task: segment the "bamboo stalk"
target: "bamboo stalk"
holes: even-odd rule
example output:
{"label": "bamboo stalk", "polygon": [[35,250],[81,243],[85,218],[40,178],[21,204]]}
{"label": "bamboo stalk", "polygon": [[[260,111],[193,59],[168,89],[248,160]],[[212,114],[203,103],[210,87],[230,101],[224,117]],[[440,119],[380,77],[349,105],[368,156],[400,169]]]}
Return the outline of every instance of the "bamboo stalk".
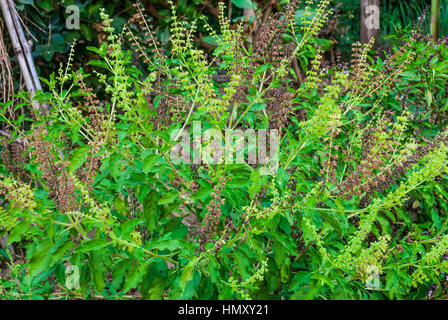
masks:
{"label": "bamboo stalk", "polygon": [[439,0],[432,0],[431,15],[431,35],[434,41],[437,41],[439,37],[439,22],[440,8],[440,4]]}
{"label": "bamboo stalk", "polygon": [[[13,48],[18,61],[23,78],[25,82],[25,86],[33,98],[36,92],[42,89],[32,57],[31,50],[22,28],[13,0],[0,0],[0,3],[4,19],[6,25],[8,30]],[[36,102],[32,102],[34,108],[37,110],[42,108],[46,110],[48,108],[46,105],[42,105]]]}
{"label": "bamboo stalk", "polygon": [[243,15],[247,17],[247,18],[249,21],[251,17],[254,17],[254,21],[253,22],[248,28],[247,40],[252,43],[253,41],[253,35],[254,30],[252,30],[252,28],[256,22],[256,14],[254,9],[252,8],[244,8],[243,11]]}
{"label": "bamboo stalk", "polygon": [[380,5],[380,0],[361,0],[360,6],[361,10],[360,11],[361,15],[360,36],[360,43],[369,43],[372,38],[375,38],[374,47],[376,47],[379,45],[379,41],[380,29],[378,28],[373,28],[369,25],[368,21],[372,19],[372,12],[367,12],[368,6],[375,6],[379,11]]}

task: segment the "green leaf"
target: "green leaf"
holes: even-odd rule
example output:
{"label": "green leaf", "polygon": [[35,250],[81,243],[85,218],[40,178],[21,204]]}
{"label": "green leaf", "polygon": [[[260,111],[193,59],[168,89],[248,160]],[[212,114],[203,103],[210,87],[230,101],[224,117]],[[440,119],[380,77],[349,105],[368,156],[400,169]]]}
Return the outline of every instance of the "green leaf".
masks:
{"label": "green leaf", "polygon": [[215,36],[210,36],[210,35],[205,37],[201,40],[209,44],[217,47],[219,45],[217,41]]}
{"label": "green leaf", "polygon": [[94,32],[93,28],[85,24],[81,24],[80,26],[82,34],[83,34],[87,41],[92,41],[93,39]]}
{"label": "green leaf", "polygon": [[120,175],[122,168],[121,169],[122,165],[121,157],[118,153],[114,153],[111,157],[109,163],[109,168],[111,176],[116,180],[117,180]]}
{"label": "green leaf", "polygon": [[25,233],[30,227],[30,223],[28,223],[24,222],[15,227],[14,228],[11,232],[8,237],[8,244],[11,244],[15,242],[19,242],[25,234]]}
{"label": "green leaf", "polygon": [[92,60],[88,62],[87,65],[90,65],[103,68],[109,70],[109,67],[106,62],[99,60]]}
{"label": "green leaf", "polygon": [[202,186],[194,195],[190,196],[190,199],[193,200],[199,200],[206,201],[204,200],[210,197],[210,195],[211,191],[212,193],[213,188],[212,186],[204,185],[206,186]]}
{"label": "green leaf", "polygon": [[242,9],[246,8],[253,9],[257,9],[257,5],[255,2],[248,0],[232,0],[232,3],[237,7]]}
{"label": "green leaf", "polygon": [[179,282],[179,286],[181,290],[184,290],[188,282],[192,280],[193,278],[193,271],[195,266],[196,260],[192,260],[187,264],[182,272]]}
{"label": "green leaf", "polygon": [[158,203],[160,197],[158,193],[156,191],[152,190],[151,190],[146,197],[144,201],[143,208],[143,218],[146,225],[149,231],[153,231],[157,227],[158,221],[160,214],[160,209]]}
{"label": "green leaf", "polygon": [[290,272],[290,266],[291,262],[290,259],[285,259],[283,264],[281,266],[281,281],[284,283],[286,283],[289,278]]}
{"label": "green leaf", "polygon": [[145,271],[145,274],[139,287],[139,291],[142,295],[145,300],[150,299],[163,299],[163,292],[166,285],[169,279],[167,279],[168,267],[166,262],[160,259],[155,259],[149,266]]}
{"label": "green leaf", "polygon": [[61,34],[57,33],[57,34],[52,35],[50,45],[51,49],[55,52],[59,52],[61,53],[65,52],[66,46],[65,40],[63,36]]}
{"label": "green leaf", "polygon": [[251,107],[251,111],[261,111],[266,109],[266,104],[262,103],[256,103]]}
{"label": "green leaf", "polygon": [[52,5],[52,0],[41,0],[36,4],[39,4],[37,5],[47,11],[52,11],[54,9]]}
{"label": "green leaf", "polygon": [[[295,23],[297,24],[301,24],[302,22],[302,18],[306,18],[307,21],[311,21],[316,15],[316,11],[312,10],[297,10],[295,14]],[[311,14],[308,16],[304,16],[308,13]]]}
{"label": "green leaf", "polygon": [[342,230],[339,221],[329,213],[328,213],[321,211],[319,213],[327,223],[331,225],[337,232],[340,235],[342,235]]}
{"label": "green leaf", "polygon": [[55,263],[56,263],[61,260],[66,253],[66,252],[70,250],[74,247],[75,243],[71,241],[67,241],[64,245],[59,248],[51,255],[50,260],[50,265],[52,265]]}
{"label": "green leaf", "polygon": [[160,205],[169,204],[174,202],[177,198],[178,196],[178,192],[170,192],[166,194],[158,201],[159,206]]}
{"label": "green leaf", "polygon": [[120,31],[122,30],[125,23],[126,23],[126,19],[122,17],[114,17],[113,21],[111,25],[114,28],[118,31]]}
{"label": "green leaf", "polygon": [[50,62],[54,55],[55,51],[49,45],[45,44],[46,45],[38,45],[36,46],[36,50],[37,54],[41,56],[48,62]]}
{"label": "green leaf", "polygon": [[426,95],[425,95],[428,107],[430,107],[432,104],[433,100],[433,96],[430,90],[427,90],[426,93]]}
{"label": "green leaf", "polygon": [[236,263],[238,267],[238,271],[244,281],[250,277],[248,270],[250,263],[250,261],[246,255],[240,250],[239,250],[235,252],[234,257]]}
{"label": "green leaf", "polygon": [[422,131],[421,135],[425,137],[435,137],[438,133],[439,131],[437,127],[433,128],[426,128]]}
{"label": "green leaf", "polygon": [[277,171],[276,176],[276,181],[280,188],[283,189],[286,187],[288,180],[289,182],[290,177],[289,173],[285,170],[281,168],[280,167]]}
{"label": "green leaf", "polygon": [[159,157],[158,155],[154,154],[150,154],[143,160],[143,164],[142,169],[145,174],[148,174],[156,163]]}
{"label": "green leaf", "polygon": [[106,285],[106,274],[107,270],[104,264],[103,258],[100,252],[94,252],[91,254],[90,267],[92,271],[92,272],[91,276],[97,292],[99,294],[103,291]]}
{"label": "green leaf", "polygon": [[415,81],[420,81],[420,75],[418,75],[415,73],[411,71],[404,71],[403,73],[402,71],[401,77],[402,77],[408,80]]}
{"label": "green leaf", "polygon": [[259,170],[253,170],[250,177],[251,184],[248,190],[249,196],[252,200],[256,194],[259,193],[262,187],[265,183],[265,179],[266,180],[264,176],[261,176]]}
{"label": "green leaf", "polygon": [[28,270],[30,275],[34,276],[46,270],[50,265],[50,250],[53,244],[48,240],[47,240],[37,245],[35,249],[28,265]]}
{"label": "green leaf", "polygon": [[145,299],[152,300],[160,300],[164,299],[163,294],[165,286],[165,279],[159,277],[152,281],[152,282],[150,287],[148,291],[144,296]]}
{"label": "green leaf", "polygon": [[101,55],[101,52],[98,48],[90,46],[86,46],[86,49],[89,51],[91,51],[100,55]]}
{"label": "green leaf", "polygon": [[270,68],[272,68],[272,65],[270,64],[264,64],[256,68],[255,74],[259,74],[263,73],[269,69]]}
{"label": "green leaf", "polygon": [[432,208],[430,211],[431,211],[431,218],[433,222],[435,227],[438,229],[442,228],[441,227],[441,221],[438,212]]}
{"label": "green leaf", "polygon": [[220,275],[219,270],[220,266],[216,258],[212,255],[210,255],[208,264],[207,265],[207,269],[209,273],[210,277],[210,280],[215,283],[219,283],[220,277]]}
{"label": "green leaf", "polygon": [[74,172],[75,171],[82,166],[85,161],[86,161],[89,148],[89,146],[85,145],[87,146],[82,146],[78,148],[74,151],[70,160],[69,168],[70,172]]}
{"label": "green leaf", "polygon": [[314,38],[313,41],[316,45],[320,47],[324,50],[329,50],[333,43],[332,41],[327,39],[321,38]]}
{"label": "green leaf", "polygon": [[110,243],[106,240],[102,239],[94,239],[83,243],[82,242],[80,248],[77,249],[76,252],[86,252],[95,251],[100,249],[103,248],[109,244]]}
{"label": "green leaf", "polygon": [[168,250],[172,251],[176,249],[181,248],[181,245],[179,241],[177,240],[169,239],[167,240],[161,241],[157,243],[150,248],[155,249],[164,250]]}
{"label": "green leaf", "polygon": [[144,275],[144,270],[146,267],[146,263],[145,263],[133,269],[126,279],[123,291],[125,293],[131,289],[136,288],[140,282],[141,282]]}
{"label": "green leaf", "polygon": [[122,200],[120,196],[117,196],[114,201],[114,204],[117,211],[119,213],[123,216],[127,216],[129,212],[129,210],[126,203]]}

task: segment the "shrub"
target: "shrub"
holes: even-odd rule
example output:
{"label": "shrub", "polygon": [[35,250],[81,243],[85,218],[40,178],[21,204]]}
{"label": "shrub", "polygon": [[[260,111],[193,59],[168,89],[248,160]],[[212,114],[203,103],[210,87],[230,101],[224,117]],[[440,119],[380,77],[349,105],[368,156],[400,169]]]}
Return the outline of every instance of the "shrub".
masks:
{"label": "shrub", "polygon": [[[262,27],[260,41],[250,44],[242,37],[242,28],[232,29],[220,4],[220,34],[205,25],[219,45],[210,58],[191,41],[198,22],[180,21],[173,6],[169,47],[160,46],[142,12],[139,18],[145,26],[147,45],[143,45],[129,29],[115,35],[111,19],[102,11],[104,31],[109,35],[99,48],[88,48],[102,58],[89,62],[99,70],[90,76],[81,69],[72,71],[70,63],[46,80],[47,91],[33,98],[49,105],[49,112],[35,112],[33,122],[12,122],[4,115],[5,126],[11,129],[11,141],[26,136],[26,153],[13,152],[10,145],[3,152],[1,191],[7,207],[0,212],[0,222],[13,248],[0,251],[10,271],[0,286],[2,297],[25,298],[259,299],[381,299],[441,297],[446,287],[447,214],[447,133],[444,127],[444,100],[436,90],[446,83],[446,43],[423,45],[418,30],[405,34],[390,54],[372,54],[370,45],[354,45],[351,64],[323,65],[324,53],[313,40],[330,15],[329,0],[316,2],[315,15],[304,14],[299,29],[295,24],[295,0]],[[279,130],[278,167],[272,153],[265,164],[218,163],[219,147],[205,138],[198,142],[216,161],[192,164],[172,156],[176,145],[194,153],[198,140],[177,145],[183,129],[192,133],[199,122],[202,138],[211,129],[225,138],[226,130]],[[96,76],[98,88],[86,88],[85,78]],[[134,53],[123,49],[125,40],[134,44]],[[307,76],[302,82],[298,66],[307,67]],[[429,65],[420,57],[434,55]],[[253,152],[246,146],[242,150],[247,158]],[[419,111],[423,103],[427,117]],[[69,61],[77,51],[73,46]],[[229,149],[226,156],[240,150]],[[138,58],[140,69],[132,62]],[[271,142],[269,151],[277,149]]]}

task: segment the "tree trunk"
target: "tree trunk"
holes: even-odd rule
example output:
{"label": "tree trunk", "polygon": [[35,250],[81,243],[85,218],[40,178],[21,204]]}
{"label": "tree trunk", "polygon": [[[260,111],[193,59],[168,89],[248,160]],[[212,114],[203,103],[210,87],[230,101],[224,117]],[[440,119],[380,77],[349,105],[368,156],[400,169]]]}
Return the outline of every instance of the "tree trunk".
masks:
{"label": "tree trunk", "polygon": [[[247,19],[250,19],[252,17],[256,17],[256,14],[254,9],[250,8],[244,8],[243,13],[245,17],[246,15]],[[249,27],[248,29],[248,33],[247,37],[248,41],[252,43],[253,39],[252,33],[255,31],[251,29],[254,25],[254,23],[253,22]]]}
{"label": "tree trunk", "polygon": [[[34,63],[32,57],[30,47],[23,31],[13,0],[0,0],[0,3],[5,23],[7,27],[10,37],[20,68],[23,77],[25,82],[25,85],[31,96],[34,96],[37,91],[41,90],[41,86]],[[42,108],[47,109],[47,106],[34,102],[33,101],[33,106],[36,110]]]}
{"label": "tree trunk", "polygon": [[361,16],[360,39],[360,43],[368,43],[373,37],[374,41],[374,47],[377,47],[379,43],[380,27],[380,0],[361,0]]}
{"label": "tree trunk", "polygon": [[438,39],[439,35],[439,22],[440,8],[440,4],[439,0],[432,0],[431,17],[431,35],[435,43]]}

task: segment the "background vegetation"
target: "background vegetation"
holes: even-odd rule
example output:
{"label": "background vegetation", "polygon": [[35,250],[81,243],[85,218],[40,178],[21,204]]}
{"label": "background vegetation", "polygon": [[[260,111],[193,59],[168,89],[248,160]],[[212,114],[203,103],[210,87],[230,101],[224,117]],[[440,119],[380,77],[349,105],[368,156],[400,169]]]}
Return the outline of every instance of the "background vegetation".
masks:
{"label": "background vegetation", "polygon": [[[447,294],[448,220],[448,144],[447,119],[448,37],[433,41],[428,34],[428,18],[424,1],[383,1],[381,47],[358,43],[359,11],[355,1],[278,1],[270,12],[262,1],[256,3],[260,17],[268,11],[258,29],[242,18],[250,1],[233,1],[229,19],[229,3],[173,1],[136,4],[118,1],[86,1],[81,4],[81,30],[65,30],[65,7],[72,2],[21,0],[17,6],[34,42],[33,51],[44,89],[33,97],[22,91],[17,69],[11,72],[16,94],[3,99],[0,121],[2,136],[0,172],[0,298],[12,299],[445,299]],[[177,128],[192,131],[192,121],[201,121],[202,133],[211,128],[224,135],[226,129],[279,130],[279,169],[263,175],[263,166],[215,163],[196,165],[174,161],[169,155]],[[446,21],[447,4],[442,0],[441,21]],[[32,109],[35,100],[48,108]],[[446,25],[441,23],[441,33],[446,35]],[[264,168],[272,170],[272,160]],[[204,141],[203,148],[214,148]]]}
{"label": "background vegetation", "polygon": [[[109,15],[115,19],[113,23],[118,33],[126,22],[130,21],[135,13],[133,6],[134,1],[123,1],[113,0],[109,1],[91,0],[85,1],[61,0],[19,0],[17,6],[34,42],[33,53],[36,59],[40,74],[47,75],[53,71],[50,66],[57,65],[61,62],[67,63],[67,56],[73,39],[79,39],[78,57],[77,62],[83,64],[90,53],[83,46],[96,46],[101,40],[102,29],[99,8],[104,8]],[[335,45],[346,58],[350,53],[350,45],[359,40],[360,10],[359,0],[352,0],[338,1],[332,0],[331,5],[335,12],[332,18],[332,22],[322,32],[336,41]],[[397,0],[382,0],[381,5],[381,37],[383,42],[388,43],[387,36],[416,23],[417,19],[430,4],[429,0],[411,0],[406,2]],[[170,12],[168,2],[164,0],[142,1],[159,39],[163,42],[168,41],[169,33]],[[175,6],[179,16],[191,20],[196,19],[201,15],[205,15],[210,25],[217,26],[217,7],[218,1],[196,1],[178,1]],[[81,18],[80,30],[67,30],[65,23],[68,14],[64,8],[74,4],[80,8]],[[229,1],[232,5],[232,22],[245,17],[242,6],[250,1]],[[441,0],[441,17],[446,17],[448,13],[448,4],[447,0]],[[440,23],[440,36],[448,36],[448,26],[444,23]],[[423,32],[429,33],[429,18],[423,23]],[[260,10],[267,4],[263,1],[255,2]]]}

